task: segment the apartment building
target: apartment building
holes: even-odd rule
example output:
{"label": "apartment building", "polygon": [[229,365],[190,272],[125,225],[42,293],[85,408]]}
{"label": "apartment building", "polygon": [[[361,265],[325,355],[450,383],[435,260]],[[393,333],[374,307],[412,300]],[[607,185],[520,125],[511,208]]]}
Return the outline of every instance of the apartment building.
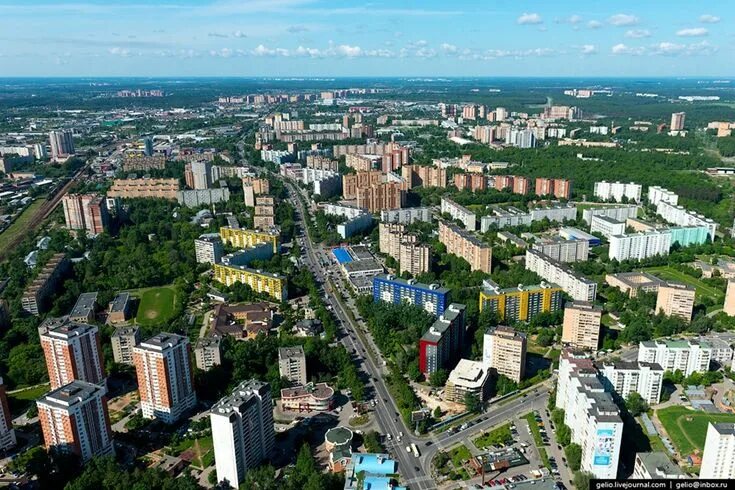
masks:
{"label": "apartment building", "polygon": [[664,202],[676,206],[678,203],[678,195],[675,193],[659,186],[649,186],[647,193],[647,199],[648,203],[654,206],[658,206],[659,202]]}
{"label": "apartment building", "polygon": [[0,376],[0,451],[6,451],[15,446],[17,442],[15,432],[12,425],[12,417],[9,406],[5,386],[2,378]]}
{"label": "apartment building", "polygon": [[104,232],[109,226],[110,217],[103,196],[96,194],[66,194],[62,199],[66,227],[71,230],[86,230],[89,235],[96,235]]}
{"label": "apartment building", "polygon": [[295,385],[306,385],[308,381],[306,366],[306,360],[304,351],[302,346],[298,345],[293,347],[279,348],[278,352],[279,366],[279,371],[281,378],[285,378]]}
{"label": "apartment building", "polygon": [[530,225],[532,221],[531,213],[524,212],[519,209],[512,206],[505,208],[501,208],[497,206],[491,206],[492,215],[481,216],[481,225],[480,230],[484,233],[488,231],[492,228],[502,229],[508,227],[514,227],[522,225]]}
{"label": "apartment building", "polygon": [[713,351],[707,342],[695,340],[654,340],[639,342],[638,361],[659,364],[664,370],[673,372],[679,370],[687,377],[696,372],[708,372]]}
{"label": "apartment building", "polygon": [[278,301],[284,301],[288,298],[287,283],[287,279],[282,275],[249,268],[244,266],[235,265],[215,264],[213,277],[217,281],[228,286],[237,282],[249,285],[256,293],[265,293],[272,297]]}
{"label": "apartment building", "polygon": [[735,316],[735,279],[728,279],[727,286],[723,310],[728,316]]}
{"label": "apartment building", "polygon": [[343,198],[346,200],[352,200],[357,198],[357,193],[358,189],[370,188],[383,182],[384,178],[384,174],[378,170],[371,171],[358,172],[354,174],[342,175],[342,184]]}
{"label": "apartment building", "polygon": [[244,194],[244,201],[246,206],[251,207],[255,207],[255,200],[256,196],[269,194],[270,190],[270,184],[268,180],[264,178],[249,177],[245,177],[242,179],[242,183]]}
{"label": "apartment building", "polygon": [[672,131],[683,131],[685,124],[685,120],[686,112],[676,112],[671,114],[670,129]]}
{"label": "apartment building", "polygon": [[680,226],[706,227],[708,231],[708,236],[710,240],[714,240],[718,225],[711,219],[692,211],[688,211],[682,206],[672,204],[662,201],[657,204],[656,209],[656,213],[662,218],[668,222]]}
{"label": "apartment building", "polygon": [[380,221],[387,223],[391,223],[410,224],[417,221],[426,222],[431,222],[432,220],[433,211],[431,207],[418,207],[414,208],[394,209],[382,210],[380,214]]}
{"label": "apartment building", "polygon": [[417,239],[416,236],[408,233],[406,225],[397,223],[387,223],[381,222],[379,225],[379,251],[392,257],[397,260],[399,255],[400,245],[403,241]]}
{"label": "apartment building", "polygon": [[116,328],[111,337],[111,341],[114,361],[121,364],[134,365],[133,352],[134,347],[140,342],[140,332],[138,326],[125,326]]}
{"label": "apartment building", "polygon": [[210,411],[217,480],[219,484],[237,488],[244,479],[247,472],[255,468],[271,457],[275,443],[275,434],[270,384],[250,379],[241,383],[232,393],[215,404]]}
{"label": "apartment building", "polygon": [[584,209],[582,214],[583,219],[587,224],[591,225],[593,216],[605,216],[620,221],[625,221],[630,218],[634,218],[637,216],[640,206],[632,204],[630,205],[619,205]]}
{"label": "apartment building", "polygon": [[196,262],[214,264],[221,262],[222,257],[224,254],[224,249],[221,238],[219,234],[211,233],[213,234],[203,234],[199,236],[199,238],[194,240]]}
{"label": "apartment building", "polygon": [[69,268],[69,262],[64,253],[57,253],[52,256],[36,277],[26,288],[21,299],[21,305],[24,311],[32,315],[38,315],[46,309],[49,296],[55,291],[56,287]]}
{"label": "apartment building", "polygon": [[606,274],[605,281],[608,285],[620,289],[623,293],[628,294],[631,298],[636,297],[639,291],[648,292],[658,292],[659,287],[666,282],[651,274],[644,272],[632,272],[628,273]]}
{"label": "apartment building", "polygon": [[[618,261],[629,260],[641,260],[660,255],[668,255],[671,245],[671,233],[667,230],[655,230],[651,231],[625,235],[625,234],[609,236],[609,257]],[[600,217],[596,217],[592,219],[597,219]]]}
{"label": "apartment building", "polygon": [[379,213],[384,210],[401,208],[405,206],[406,196],[405,184],[397,182],[383,182],[371,187],[363,188],[358,188],[356,194],[357,206],[366,209],[371,213]]}
{"label": "apartment building", "polygon": [[530,286],[519,285],[518,287],[502,289],[492,281],[485,280],[479,296],[479,308],[481,312],[487,309],[498,314],[499,318],[504,321],[528,321],[540,313],[555,312],[562,306],[562,290],[557,286],[544,283]]}
{"label": "apartment building", "polygon": [[531,216],[531,221],[539,221],[547,218],[549,221],[562,223],[567,220],[576,220],[577,212],[577,207],[573,204],[569,203],[567,204],[556,204],[534,207],[529,209],[529,213]]}
{"label": "apartment building", "polygon": [[735,424],[722,422],[716,423],[709,422],[707,431],[699,476],[700,479],[710,479],[731,480],[735,479]]}
{"label": "apartment building", "polygon": [[112,455],[114,451],[107,406],[106,389],[102,386],[78,380],[52,390],[37,401],[38,415],[46,449],[75,454],[83,463],[95,457]]}
{"label": "apartment building", "polygon": [[103,384],[105,376],[98,327],[91,325],[61,319],[48,319],[41,324],[39,331],[41,346],[43,350],[52,391],[76,380],[85,381],[94,384]]}
{"label": "apartment building", "polygon": [[666,453],[662,452],[649,452],[647,453],[636,453],[633,473],[630,479],[654,480],[665,479],[686,479],[687,477],[684,473],[679,465],[671,461]]}
{"label": "apartment building", "polygon": [[427,378],[439,369],[452,370],[461,356],[464,343],[466,326],[465,321],[465,314],[466,306],[458,303],[452,303],[447,308],[437,319],[427,332],[419,339],[419,369]]}
{"label": "apartment building", "polygon": [[52,158],[54,161],[62,159],[75,154],[75,150],[72,130],[68,129],[63,129],[61,130],[54,130],[49,132],[49,139]]}
{"label": "apartment building", "polygon": [[272,245],[274,254],[279,252],[280,246],[280,230],[274,227],[266,230],[251,230],[229,227],[221,227],[219,231],[220,236],[223,242],[237,248],[243,249],[252,248],[261,243],[268,243]]}
{"label": "apartment building", "polygon": [[446,169],[440,167],[413,165],[406,165],[401,168],[401,173],[403,180],[407,182],[411,188],[416,187],[433,187],[446,188],[447,184],[447,173]]}
{"label": "apartment building", "polygon": [[483,367],[488,370],[495,370],[498,374],[503,375],[517,383],[523,379],[525,373],[526,351],[526,345],[527,339],[524,333],[515,331],[512,327],[498,326],[491,328],[485,332],[483,340]]}
{"label": "apartment building", "polygon": [[445,386],[444,400],[464,404],[467,395],[475,396],[480,402],[484,402],[488,396],[490,375],[490,371],[484,366],[482,362],[465,359],[461,359],[456,366],[451,372]]}
{"label": "apartment building", "polygon": [[373,279],[373,298],[374,302],[382,301],[394,304],[401,304],[406,303],[416,305],[437,316],[442,315],[449,304],[449,289],[441,287],[437,284],[427,284],[419,283],[414,280],[404,280],[388,274],[378,274]]}
{"label": "apartment building", "polygon": [[618,181],[614,182],[601,181],[594,184],[594,196],[604,201],[612,201],[621,202],[625,199],[629,201],[641,202],[642,188],[641,184],[636,184],[632,182],[628,183],[622,183]]}
{"label": "apartment building", "polygon": [[580,301],[593,302],[596,296],[597,288],[597,283],[582,276],[576,273],[564,265],[535,250],[527,250],[525,258],[525,268],[536,273],[548,282],[553,283],[558,285],[576,301]]}
{"label": "apartment building", "polygon": [[545,239],[537,239],[531,248],[540,252],[559,262],[566,263],[589,260],[589,243],[587,240],[573,239],[564,239],[560,237]]}
{"label": "apartment building", "polygon": [[465,260],[469,263],[472,270],[479,270],[489,274],[492,268],[492,247],[484,243],[478,238],[470,233],[451,223],[439,221],[439,241],[446,246],[447,253],[453,254]]}
{"label": "apartment building", "polygon": [[432,249],[430,245],[417,243],[414,239],[407,241],[402,241],[399,246],[399,254],[398,258],[399,264],[399,273],[407,272],[413,276],[415,276],[431,270],[432,253]]}
{"label": "apartment building", "polygon": [[626,230],[626,225],[625,221],[619,221],[613,218],[601,215],[592,216],[590,232],[593,233],[598,233],[609,239],[614,235],[623,235]]}
{"label": "apartment building", "polygon": [[208,336],[198,339],[195,345],[194,350],[195,365],[199,370],[207,371],[213,367],[221,364],[221,338],[217,336]]}
{"label": "apartment building", "polygon": [[115,179],[107,193],[107,198],[119,198],[123,199],[144,198],[177,199],[177,195],[179,188],[179,183],[177,178],[162,179],[144,178],[142,179]]}
{"label": "apartment building", "polygon": [[543,178],[536,178],[535,183],[535,194],[541,196],[552,195],[558,199],[570,199],[572,188],[572,181],[565,179]]}
{"label": "apartment building", "polygon": [[655,363],[619,361],[610,363],[604,363],[600,372],[609,391],[613,391],[624,400],[632,393],[637,393],[650,405],[657,405],[660,401],[662,390],[664,370],[660,365]]}
{"label": "apartment building", "polygon": [[191,351],[189,339],[183,336],[167,333],[161,333],[133,347],[133,360],[136,370],[142,413],[145,418],[158,419],[167,424],[174,423],[196,406],[196,395],[194,391],[192,370],[190,357]]}
{"label": "apartment building", "polygon": [[345,155],[345,162],[346,166],[360,172],[367,172],[373,170],[380,170],[382,166],[382,155],[355,154]]}
{"label": "apartment building", "polygon": [[562,342],[571,346],[577,349],[596,351],[599,345],[602,308],[588,302],[575,301],[566,305],[564,309],[564,316],[562,334]]}
{"label": "apartment building", "polygon": [[613,479],[617,477],[617,473],[622,440],[623,422],[620,416],[619,410],[610,393],[606,391],[591,360],[585,357],[580,357],[565,350],[560,357],[556,401],[556,407],[564,410],[564,422],[571,430],[571,440],[582,447],[581,470],[589,472],[596,478],[605,479]]}
{"label": "apartment building", "polygon": [[694,306],[695,296],[695,288],[684,284],[668,282],[659,286],[657,297],[656,309],[656,313],[662,313],[667,316],[675,316],[680,318],[687,322],[691,321]]}
{"label": "apartment building", "polygon": [[471,231],[476,231],[476,217],[475,213],[446,197],[441,197],[441,213],[448,213],[453,220],[459,220],[463,223],[466,230]]}
{"label": "apartment building", "polygon": [[470,173],[459,173],[454,175],[454,179],[453,181],[456,188],[461,191],[466,189],[475,192],[487,190],[488,180],[486,176],[482,174]]}

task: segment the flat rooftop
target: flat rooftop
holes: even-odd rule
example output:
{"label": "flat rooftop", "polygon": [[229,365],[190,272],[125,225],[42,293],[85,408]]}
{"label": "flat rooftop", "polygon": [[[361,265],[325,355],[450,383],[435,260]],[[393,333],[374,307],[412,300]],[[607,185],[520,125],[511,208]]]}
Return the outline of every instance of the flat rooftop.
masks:
{"label": "flat rooftop", "polygon": [[80,317],[86,317],[89,313],[94,311],[98,295],[98,292],[88,292],[80,294],[69,316],[73,318]]}
{"label": "flat rooftop", "polygon": [[106,389],[101,386],[79,380],[75,380],[68,384],[48,393],[39,400],[41,403],[65,410],[78,403],[82,403],[91,398],[106,394]]}
{"label": "flat rooftop", "polygon": [[415,280],[406,280],[396,276],[388,274],[379,274],[373,279],[383,281],[392,282],[405,287],[428,290],[431,290],[441,294],[446,294],[450,291],[448,288],[442,287],[437,284],[428,284],[416,282]]}
{"label": "flat rooftop", "polygon": [[169,333],[160,333],[140,343],[137,347],[140,349],[159,352],[180,345],[188,343],[188,338],[180,335]]}

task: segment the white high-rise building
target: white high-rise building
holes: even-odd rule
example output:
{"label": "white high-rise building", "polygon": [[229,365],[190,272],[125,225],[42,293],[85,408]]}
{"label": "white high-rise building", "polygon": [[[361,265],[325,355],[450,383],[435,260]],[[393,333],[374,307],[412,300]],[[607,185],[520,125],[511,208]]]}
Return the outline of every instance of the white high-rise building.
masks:
{"label": "white high-rise building", "polygon": [[683,207],[663,201],[657,204],[656,211],[658,215],[668,222],[679,226],[686,227],[692,226],[699,227],[706,227],[710,240],[714,240],[718,224],[711,219],[695,212],[688,211]]}
{"label": "white high-rise building", "polygon": [[522,130],[516,129],[512,129],[507,132],[505,143],[520,148],[532,148],[536,146],[536,137],[532,129],[526,129]]}
{"label": "white high-rise building", "polygon": [[650,205],[657,206],[661,202],[665,202],[674,205],[678,205],[678,195],[675,193],[659,186],[649,186],[648,191],[647,199]]}
{"label": "white high-rise building", "polygon": [[612,182],[603,181],[594,183],[594,195],[600,199],[605,201],[614,200],[618,202],[622,202],[623,198],[637,202],[641,202],[642,187],[640,184],[630,183]]}
{"label": "white high-rise building", "polygon": [[602,215],[592,216],[590,232],[593,233],[597,232],[607,238],[609,238],[614,235],[621,235],[625,233],[626,225],[624,221],[620,221],[613,218]]}
{"label": "white high-rise building", "polygon": [[670,230],[654,230],[652,231],[629,234],[614,235],[609,237],[609,258],[620,261],[627,260],[640,260],[660,255],[668,255],[671,247],[671,240],[672,236]]}
{"label": "white high-rise building", "polygon": [[597,371],[589,358],[576,356],[569,351],[564,351],[560,358],[556,400],[556,407],[564,410],[565,424],[571,428],[571,440],[582,447],[581,469],[593,474],[596,479],[616,479],[622,438],[623,424],[618,408],[609,392],[607,392],[598,377]]}
{"label": "white high-rise building", "polygon": [[212,183],[211,176],[211,162],[207,161],[195,161],[191,163],[191,169],[193,177],[193,188],[200,190],[210,188]]}
{"label": "white high-rise building", "polygon": [[64,158],[74,154],[75,152],[73,138],[73,134],[71,130],[66,129],[62,130],[50,131],[49,138],[52,155],[52,159],[56,160],[60,158]]}
{"label": "white high-rise building", "polygon": [[701,479],[725,479],[730,480],[735,479],[735,424],[731,423],[709,423],[705,443],[699,477]]}
{"label": "white high-rise building", "polygon": [[580,301],[593,302],[596,296],[597,287],[597,283],[578,274],[573,271],[565,265],[536,250],[526,250],[525,265],[526,269],[536,273],[549,283],[553,283],[558,285],[576,301]]}
{"label": "white high-rise building", "polygon": [[686,112],[676,112],[671,114],[670,129],[672,131],[683,131],[685,124],[685,120]]}
{"label": "white high-rise building", "polygon": [[194,240],[195,246],[195,254],[197,263],[206,263],[213,264],[220,263],[221,259],[224,254],[224,248],[219,234],[213,233],[200,235],[199,238]]}
{"label": "white high-rise building", "polygon": [[269,384],[254,380],[241,383],[230,396],[225,397],[212,407],[210,415],[218,483],[225,483],[237,489],[248,471],[256,467],[262,462],[268,460],[273,450],[275,439],[272,404]]}
{"label": "white high-rise building", "polygon": [[643,399],[650,405],[658,404],[660,400],[663,381],[664,369],[659,365],[654,363],[634,362],[626,362],[622,361],[604,365],[600,372],[611,390],[615,392],[623,399],[627,399],[630,394],[634,392],[640,394]]}
{"label": "white high-rise building", "polygon": [[694,340],[655,340],[639,342],[638,362],[654,363],[659,364],[664,370],[673,372],[679,370],[687,377],[696,372],[705,372],[709,370],[710,361],[712,357],[712,350],[706,342]]}

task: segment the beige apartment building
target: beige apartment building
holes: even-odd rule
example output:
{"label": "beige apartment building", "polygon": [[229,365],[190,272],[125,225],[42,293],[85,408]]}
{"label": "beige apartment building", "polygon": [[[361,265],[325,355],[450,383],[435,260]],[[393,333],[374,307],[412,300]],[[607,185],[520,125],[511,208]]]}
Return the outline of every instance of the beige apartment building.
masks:
{"label": "beige apartment building", "polygon": [[526,348],[526,335],[511,328],[506,326],[498,326],[488,330],[484,335],[483,344],[483,366],[487,369],[492,369],[496,370],[498,374],[504,375],[515,382],[520,382],[525,374]]}
{"label": "beige apartment building", "polygon": [[434,187],[445,188],[447,185],[447,176],[446,169],[440,167],[411,165],[404,165],[401,170],[403,180],[407,182],[411,188],[416,187]]}
{"label": "beige apartment building", "polygon": [[379,222],[379,251],[392,257],[398,260],[400,244],[407,235],[407,225],[396,223],[389,223]]}
{"label": "beige apartment building", "polygon": [[687,322],[691,321],[694,304],[695,294],[695,288],[682,284],[669,282],[661,285],[658,290],[656,309],[656,313],[663,313],[668,316],[676,316],[681,318]]}
{"label": "beige apartment building", "polygon": [[160,179],[115,179],[110,189],[107,193],[108,198],[114,197],[126,199],[137,198],[151,198],[176,199],[179,188],[178,179],[173,178],[167,179],[164,178]]}
{"label": "beige apartment building", "polygon": [[[407,272],[414,276],[429,271],[431,267],[431,249],[430,245],[417,243],[416,240],[402,242],[399,247],[399,265],[400,273]],[[416,237],[411,234],[406,237]]]}
{"label": "beige apartment building", "polygon": [[562,342],[576,348],[595,351],[598,347],[599,343],[602,309],[599,307],[587,302],[573,302],[565,307],[562,336]]}
{"label": "beige apartment building", "polygon": [[447,252],[458,256],[466,260],[470,265],[472,270],[479,270],[489,274],[492,266],[492,248],[470,233],[453,224],[441,221],[439,223],[439,240],[447,247]]}
{"label": "beige apartment building", "polygon": [[293,347],[279,348],[278,354],[279,360],[279,372],[281,377],[287,379],[296,385],[306,385],[308,380],[307,375],[305,354],[302,346],[295,346]]}
{"label": "beige apartment building", "polygon": [[735,280],[733,279],[728,280],[723,311],[730,316],[735,316]]}
{"label": "beige apartment building", "polygon": [[371,213],[378,213],[382,210],[404,208],[406,199],[406,192],[404,188],[404,184],[396,182],[383,182],[370,187],[362,188],[358,188],[356,193],[357,203],[358,207],[366,209]]}

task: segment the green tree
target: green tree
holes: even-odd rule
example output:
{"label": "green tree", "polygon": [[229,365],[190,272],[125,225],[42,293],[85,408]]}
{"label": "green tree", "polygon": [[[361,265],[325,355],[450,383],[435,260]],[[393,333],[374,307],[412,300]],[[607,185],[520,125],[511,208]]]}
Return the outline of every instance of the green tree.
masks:
{"label": "green tree", "polygon": [[580,446],[576,443],[572,443],[565,447],[564,451],[570,468],[574,471],[578,471],[580,467],[581,463],[582,451]]}
{"label": "green tree", "polygon": [[562,423],[561,425],[556,425],[556,432],[557,440],[560,445],[564,447],[570,444],[571,440],[571,431],[569,427]]}
{"label": "green tree", "polygon": [[443,369],[439,369],[429,375],[429,381],[432,387],[441,387],[445,385],[447,381],[449,374],[447,370]]}
{"label": "green tree", "polygon": [[280,487],[275,478],[275,469],[269,465],[263,465],[248,471],[243,482],[240,487],[241,488],[264,490],[276,490]]}
{"label": "green tree", "polygon": [[467,411],[474,413],[480,412],[482,408],[482,403],[478,395],[473,393],[467,393],[464,398],[464,403]]}
{"label": "green tree", "polygon": [[595,477],[591,473],[579,471],[575,473],[573,480],[574,485],[577,490],[589,490],[591,481]]}
{"label": "green tree", "polygon": [[434,419],[440,419],[442,415],[442,411],[440,406],[437,406],[434,410],[433,415]]}
{"label": "green tree", "polygon": [[630,414],[635,417],[647,411],[649,407],[646,402],[639,393],[635,392],[631,392],[625,401],[625,407]]}

